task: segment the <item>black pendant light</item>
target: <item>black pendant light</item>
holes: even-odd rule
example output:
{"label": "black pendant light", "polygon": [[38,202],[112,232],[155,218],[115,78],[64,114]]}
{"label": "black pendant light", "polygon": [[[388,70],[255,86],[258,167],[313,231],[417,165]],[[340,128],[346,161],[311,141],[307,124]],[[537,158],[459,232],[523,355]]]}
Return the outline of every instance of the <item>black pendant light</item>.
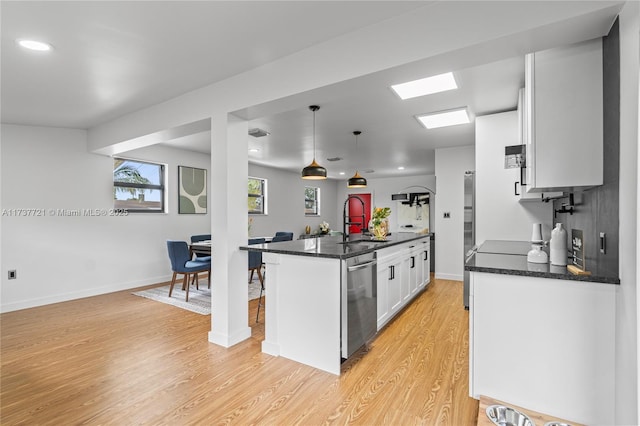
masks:
{"label": "black pendant light", "polygon": [[302,179],[316,180],[327,179],[327,172],[325,168],[319,165],[316,161],[315,156],[316,152],[315,145],[315,112],[321,108],[316,105],[312,105],[308,107],[313,113],[313,150],[314,150],[312,163],[304,168],[302,171]]}
{"label": "black pendant light", "polygon": [[[367,182],[366,179],[359,174],[358,170],[357,169],[353,177],[351,177],[348,181],[348,188],[363,188],[367,186]],[[354,131],[353,134],[355,135],[356,145],[356,159],[357,157],[357,145],[358,135],[362,134],[361,133],[360,131]]]}

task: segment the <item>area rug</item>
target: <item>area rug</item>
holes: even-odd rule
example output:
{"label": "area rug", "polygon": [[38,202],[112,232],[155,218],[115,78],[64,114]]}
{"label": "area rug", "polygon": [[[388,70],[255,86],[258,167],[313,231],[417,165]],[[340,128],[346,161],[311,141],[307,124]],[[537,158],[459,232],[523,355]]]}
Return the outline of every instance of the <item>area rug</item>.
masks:
{"label": "area rug", "polygon": [[[169,295],[169,289],[170,285],[161,286],[135,292],[131,294],[143,297],[160,302],[203,315],[211,315],[211,290],[207,288],[207,280],[202,280],[199,284],[199,290],[192,285],[189,291],[189,301],[185,302],[185,293],[182,289],[182,282],[177,282],[174,287],[171,298]],[[248,286],[248,292],[249,300],[253,300],[258,298],[260,293],[260,283],[255,277]]]}

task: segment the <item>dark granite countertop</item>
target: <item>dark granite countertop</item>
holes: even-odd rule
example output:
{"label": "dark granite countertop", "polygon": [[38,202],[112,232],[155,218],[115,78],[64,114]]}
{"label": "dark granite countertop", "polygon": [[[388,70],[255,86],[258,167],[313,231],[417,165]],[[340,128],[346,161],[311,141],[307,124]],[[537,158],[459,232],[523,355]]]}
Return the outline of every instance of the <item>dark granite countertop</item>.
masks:
{"label": "dark granite countertop", "polygon": [[620,284],[619,277],[600,274],[596,271],[591,271],[593,275],[575,275],[569,272],[566,267],[550,265],[549,263],[541,264],[527,262],[527,255],[522,253],[528,242],[502,241],[492,240],[485,242],[478,247],[478,252],[469,258],[465,265],[465,270],[479,272],[484,272],[511,275],[570,280],[611,284]]}
{"label": "dark granite countertop", "polygon": [[247,251],[257,251],[282,254],[341,259],[345,259],[400,244],[428,237],[428,233],[424,235],[405,233],[393,233],[387,237],[387,241],[373,241],[369,237],[360,235],[360,234],[352,236],[347,244],[342,244],[342,236],[327,236],[320,238],[307,238],[305,239],[253,245],[249,246],[241,246],[240,249]]}

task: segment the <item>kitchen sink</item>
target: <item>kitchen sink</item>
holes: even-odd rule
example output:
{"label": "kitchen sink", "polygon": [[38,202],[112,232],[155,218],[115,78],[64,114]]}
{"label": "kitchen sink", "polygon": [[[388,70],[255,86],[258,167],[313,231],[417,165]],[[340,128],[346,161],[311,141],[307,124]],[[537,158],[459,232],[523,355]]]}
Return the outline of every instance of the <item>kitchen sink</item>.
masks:
{"label": "kitchen sink", "polygon": [[486,408],[486,414],[491,421],[496,425],[501,426],[535,426],[534,422],[525,414],[512,408],[501,405],[492,405]]}

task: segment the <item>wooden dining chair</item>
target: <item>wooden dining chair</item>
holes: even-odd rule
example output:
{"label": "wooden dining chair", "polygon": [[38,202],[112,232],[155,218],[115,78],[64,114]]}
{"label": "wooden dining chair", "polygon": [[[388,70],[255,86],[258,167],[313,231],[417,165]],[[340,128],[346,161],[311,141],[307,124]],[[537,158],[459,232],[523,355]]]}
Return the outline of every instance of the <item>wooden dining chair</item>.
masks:
{"label": "wooden dining chair", "polygon": [[185,300],[188,301],[190,283],[189,279],[192,274],[197,288],[198,288],[198,273],[203,272],[207,272],[209,277],[209,288],[211,280],[211,261],[200,260],[197,258],[191,260],[188,244],[184,241],[177,241],[167,240],[167,247],[173,273],[172,279],[169,291],[170,298],[176,281],[177,274],[183,274],[183,288],[185,291]]}

